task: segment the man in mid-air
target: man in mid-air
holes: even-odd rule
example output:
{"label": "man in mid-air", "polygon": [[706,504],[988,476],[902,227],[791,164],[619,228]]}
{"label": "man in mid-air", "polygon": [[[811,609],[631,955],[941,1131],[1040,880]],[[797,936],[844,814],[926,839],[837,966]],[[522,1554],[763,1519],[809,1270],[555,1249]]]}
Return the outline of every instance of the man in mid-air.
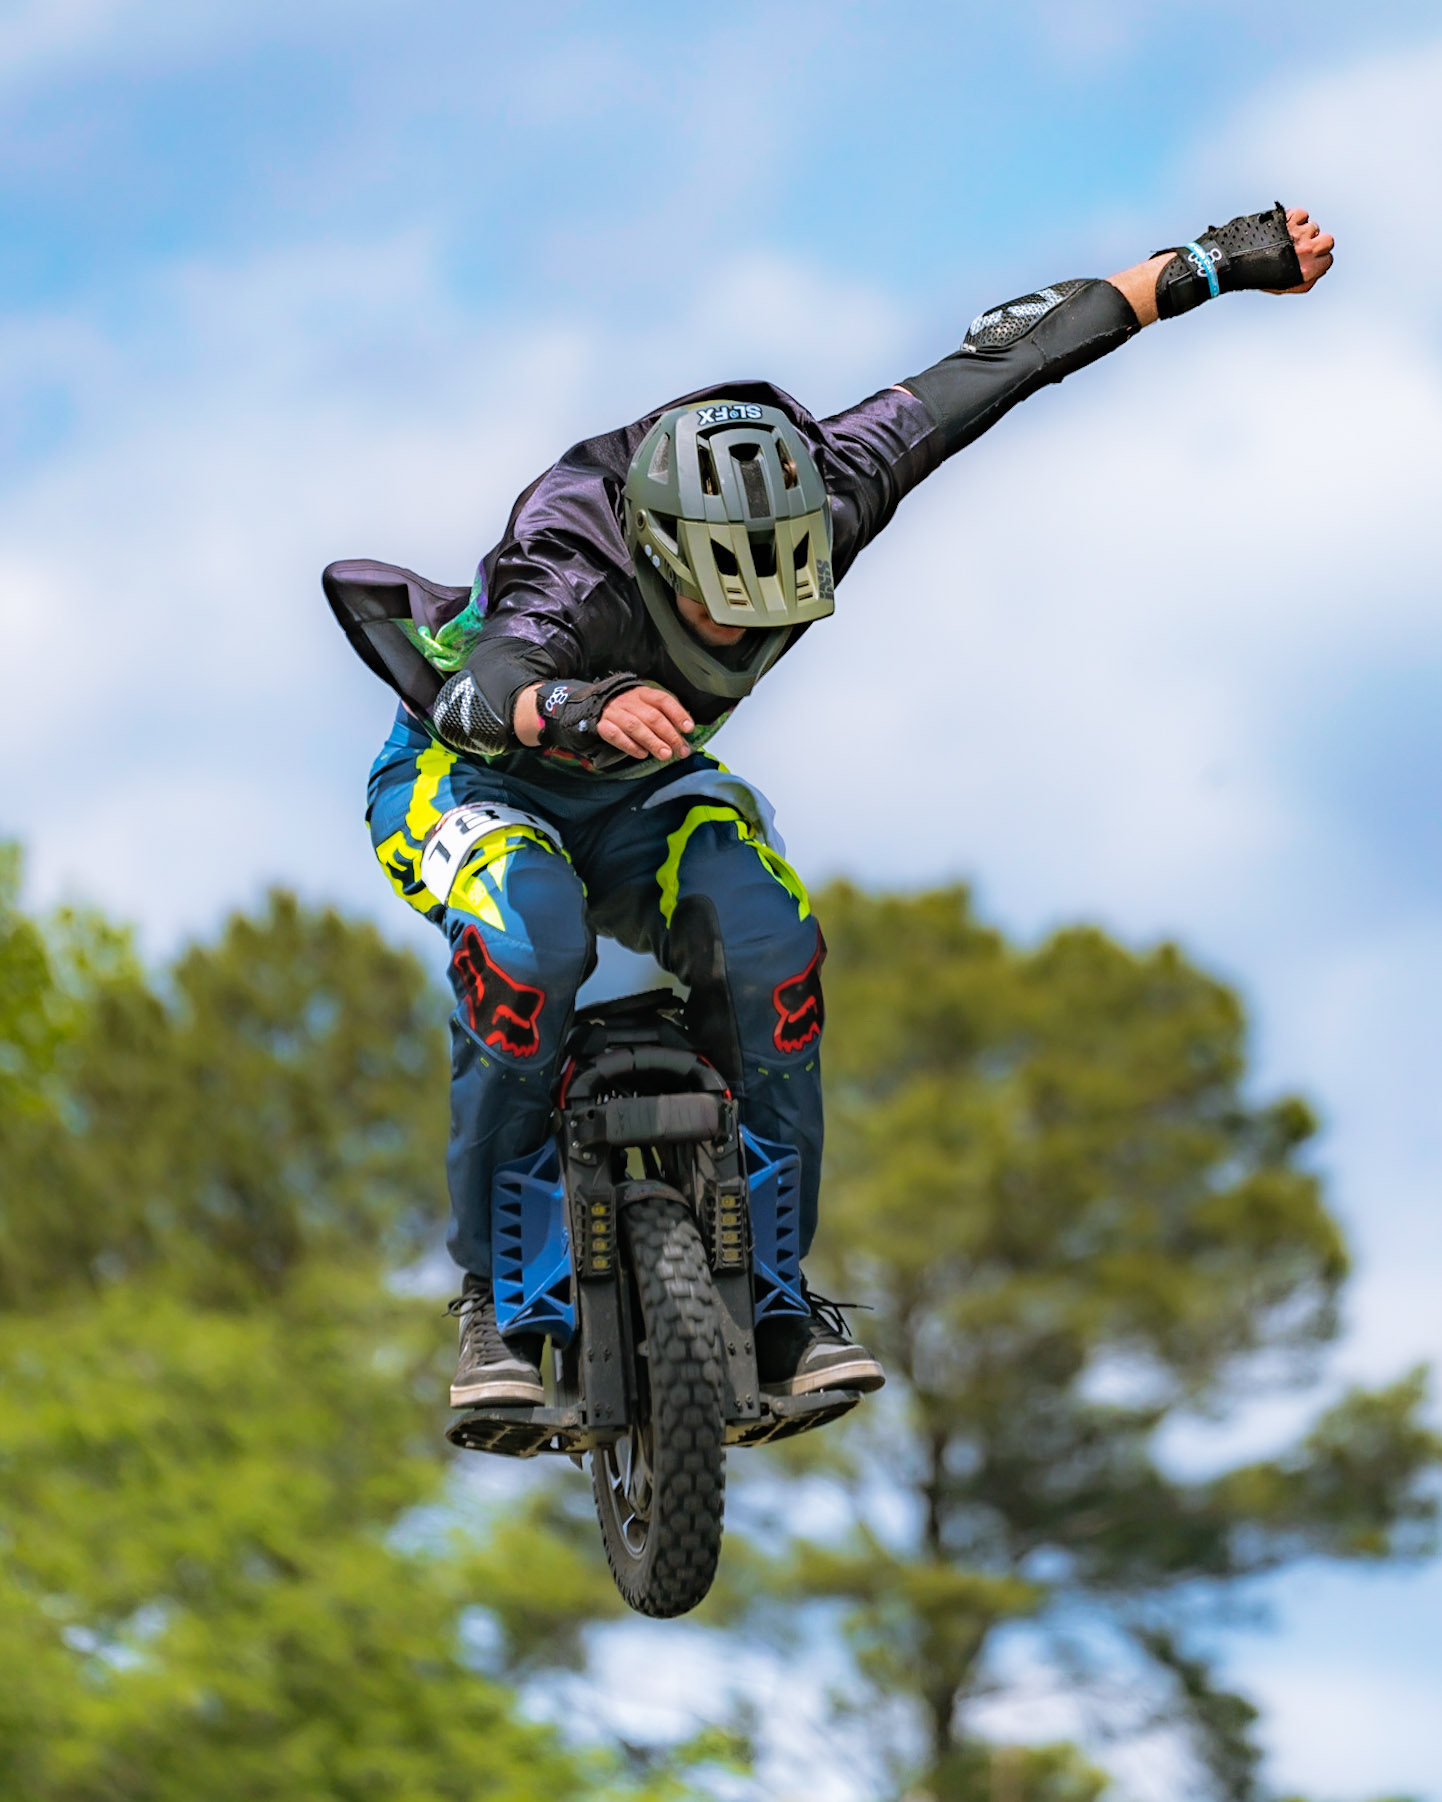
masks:
{"label": "man in mid-air", "polygon": [[[493,1172],[544,1144],[576,990],[594,965],[597,932],[654,957],[686,985],[690,1035],[730,1083],[747,1130],[775,1150],[799,1154],[801,1256],[815,1233],[822,1150],[822,935],[801,880],[786,861],[765,799],[701,748],[772,665],[834,608],[834,588],[909,491],[1026,397],[1119,347],[1141,329],[1236,289],[1305,294],[1330,267],[1334,243],[1298,208],[1240,217],[1106,279],[1065,280],[979,315],[955,353],[833,417],[819,421],[773,385],[746,380],[700,391],[618,430],[577,444],[523,493],[470,590],[443,588],[391,566],[352,561],[326,571],[327,594],[359,653],[403,698],[394,728],[371,773],[368,817],[377,854],[397,892],[446,932],[454,991],[449,1250],[464,1273],[454,1407],[542,1402],[537,1342],[499,1333],[491,1287],[490,1207]],[[880,1387],[882,1368],[803,1282],[796,1311],[762,1320],[756,1333],[760,1378],[773,1394]]]}

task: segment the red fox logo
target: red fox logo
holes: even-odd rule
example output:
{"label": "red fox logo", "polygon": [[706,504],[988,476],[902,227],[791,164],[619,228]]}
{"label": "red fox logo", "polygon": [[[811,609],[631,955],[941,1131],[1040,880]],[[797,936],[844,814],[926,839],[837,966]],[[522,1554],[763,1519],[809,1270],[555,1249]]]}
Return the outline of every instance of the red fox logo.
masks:
{"label": "red fox logo", "polygon": [[772,1038],[778,1050],[785,1053],[796,1053],[820,1037],[824,1021],[824,1004],[820,982],[820,968],[826,954],[825,943],[818,930],[817,951],[802,971],[776,986],[772,995],[778,1018]]}
{"label": "red fox logo", "polygon": [[522,1059],[536,1056],[540,1048],[538,1018],[546,997],[542,989],[516,982],[494,963],[476,926],[466,925],[453,955],[452,966],[471,1028],[486,1045]]}

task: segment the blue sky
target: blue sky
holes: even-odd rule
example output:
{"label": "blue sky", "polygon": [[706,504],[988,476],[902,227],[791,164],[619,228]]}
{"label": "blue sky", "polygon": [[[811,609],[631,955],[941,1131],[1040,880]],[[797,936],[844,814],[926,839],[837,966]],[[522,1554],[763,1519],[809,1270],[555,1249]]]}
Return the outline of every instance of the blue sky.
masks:
{"label": "blue sky", "polygon": [[[1320,1157],[1359,1254],[1349,1336],[1329,1376],[1381,1378],[1442,1350],[1442,829],[1438,825],[1442,632],[1434,543],[1442,433],[1442,28],[1433,5],[1075,3],[666,7],[249,0],[11,0],[0,21],[0,828],[26,842],[36,900],[83,893],[136,920],[156,952],[278,879],[370,912],[405,933],[360,831],[361,785],[390,708],[323,612],[317,572],[333,556],[378,555],[460,582],[499,529],[514,493],[567,443],[703,381],[764,373],[824,412],[943,355],[982,307],[1056,277],[1109,271],[1275,196],[1309,205],[1341,241],[1337,272],[1305,303],[1244,296],[1165,327],[1026,407],[917,494],[847,582],[840,611],[740,714],[719,749],[769,791],[804,872],[901,883],[972,877],[989,912],[1019,934],[1090,916],[1141,942],[1169,933],[1242,986],[1255,1012],[1259,1083],[1307,1089],[1329,1122]],[[1230,1667],[1269,1704],[1277,1780],[1325,1796],[1442,1792],[1442,1752],[1418,1705],[1442,1686],[1438,1580],[1299,1573],[1272,1594],[1276,1629],[1229,1640]],[[1175,1455],[1200,1462],[1277,1435],[1294,1416],[1278,1404],[1179,1438]]]}

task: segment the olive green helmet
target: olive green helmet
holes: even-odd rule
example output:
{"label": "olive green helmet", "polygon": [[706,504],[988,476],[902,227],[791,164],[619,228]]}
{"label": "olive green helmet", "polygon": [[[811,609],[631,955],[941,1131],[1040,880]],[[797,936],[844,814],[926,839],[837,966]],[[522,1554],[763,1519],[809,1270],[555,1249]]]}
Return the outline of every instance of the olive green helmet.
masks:
{"label": "olive green helmet", "polygon": [[[624,490],[627,538],[648,612],[682,674],[706,692],[736,698],[745,695],[783,649],[793,628],[834,612],[830,509],[826,490],[808,446],[792,420],[778,408],[722,398],[666,411],[648,432],[631,463]],[[728,654],[704,645],[685,628],[674,607],[674,590],[702,603],[717,624],[760,629],[754,642],[743,640]]]}

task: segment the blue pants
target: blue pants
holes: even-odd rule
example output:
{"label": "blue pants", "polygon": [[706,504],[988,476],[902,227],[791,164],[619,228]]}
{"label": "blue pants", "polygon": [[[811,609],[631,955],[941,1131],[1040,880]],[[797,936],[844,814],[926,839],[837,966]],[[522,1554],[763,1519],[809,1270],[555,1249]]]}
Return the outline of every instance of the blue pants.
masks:
{"label": "blue pants", "polygon": [[[703,753],[634,781],[553,773],[535,759],[507,758],[504,768],[448,750],[403,709],[370,775],[368,820],[377,854],[397,893],[446,932],[453,989],[449,1252],[460,1267],[483,1277],[490,1274],[490,1183],[496,1166],[540,1148],[549,1127],[560,1056],[578,987],[594,965],[597,932],[653,957],[690,989],[686,1015],[694,1041],[726,1077],[752,1132],[798,1149],[802,1164],[801,1241],[803,1256],[815,1233],[823,1135],[819,1045],[824,1018],[819,973],[826,949],[802,883],[734,803],[693,794],[644,805],[665,784],[720,767]],[[526,810],[558,829],[564,850],[525,825],[506,826],[473,843],[445,901],[424,887],[420,865],[426,838],[450,810],[479,802]]]}

